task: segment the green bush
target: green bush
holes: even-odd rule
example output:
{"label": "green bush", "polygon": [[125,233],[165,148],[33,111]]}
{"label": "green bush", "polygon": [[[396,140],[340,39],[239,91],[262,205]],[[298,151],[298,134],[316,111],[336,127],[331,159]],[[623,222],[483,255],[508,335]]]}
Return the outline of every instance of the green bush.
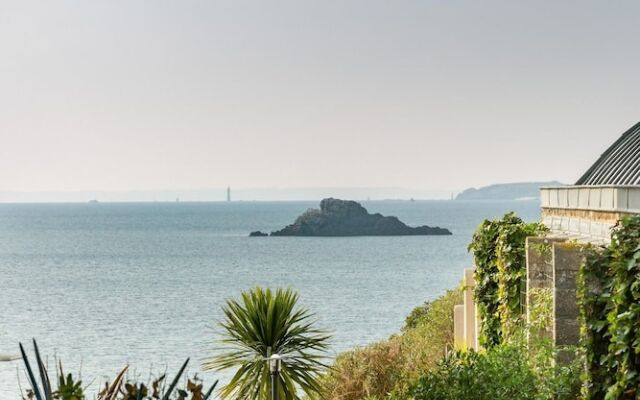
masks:
{"label": "green bush", "polygon": [[579,360],[568,366],[553,366],[551,348],[539,349],[534,352],[520,339],[514,342],[501,344],[485,352],[465,351],[454,352],[445,357],[434,369],[419,379],[409,390],[413,400],[530,400],[572,400],[577,399],[580,391],[580,378],[581,365]]}
{"label": "green bush", "polygon": [[322,400],[350,400],[397,399],[404,398],[411,382],[427,372],[443,357],[445,348],[453,346],[453,307],[463,301],[460,289],[448,291],[439,298],[416,308],[410,315],[401,333],[386,340],[339,354],[332,368],[323,379],[325,389]]}
{"label": "green bush", "polygon": [[575,400],[581,389],[580,375],[582,368],[582,359],[578,356],[570,365],[559,365],[554,362],[559,351],[576,351],[570,348],[555,348],[549,336],[541,333],[549,332],[552,322],[552,293],[550,289],[537,289],[533,294],[537,300],[529,310],[529,322],[521,327],[510,336],[508,340],[485,351],[458,351],[450,353],[433,368],[414,382],[409,391],[414,400],[447,400],[451,399],[478,400],[527,399],[544,400]]}
{"label": "green bush", "polygon": [[421,305],[414,308],[411,312],[405,319],[405,324],[401,331],[406,331],[417,327],[419,323],[421,323],[428,315],[431,308],[431,302],[427,301]]}
{"label": "green bush", "polygon": [[472,351],[458,351],[445,357],[434,370],[421,378],[411,390],[411,395],[417,400],[457,400],[461,399],[470,400],[520,400],[535,399],[536,385],[536,378],[526,363],[526,357],[521,353],[519,348],[510,346],[498,346],[488,353],[479,353]]}

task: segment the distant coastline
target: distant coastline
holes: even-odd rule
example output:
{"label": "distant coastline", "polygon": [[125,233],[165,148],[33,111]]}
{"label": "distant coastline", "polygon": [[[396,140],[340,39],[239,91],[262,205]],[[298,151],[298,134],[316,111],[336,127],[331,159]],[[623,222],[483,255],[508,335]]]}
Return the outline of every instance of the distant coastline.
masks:
{"label": "distant coastline", "polygon": [[[175,202],[177,197],[182,202],[204,202],[227,201],[227,187],[220,188],[149,190],[119,190],[111,191],[105,190],[55,191],[25,192],[0,190],[0,203],[86,203],[90,200],[95,199],[101,203],[114,202]],[[319,201],[324,198],[328,197],[356,199],[360,201],[375,200],[408,200],[412,198],[419,200],[449,200],[452,196],[452,190],[437,189],[433,190],[398,187],[301,187],[279,188],[232,188],[232,201]]]}
{"label": "distant coastline", "polygon": [[468,188],[456,196],[455,200],[535,200],[539,199],[539,188],[545,186],[562,186],[566,185],[557,181],[547,181],[545,182],[524,182],[500,184],[495,184],[478,188]]}

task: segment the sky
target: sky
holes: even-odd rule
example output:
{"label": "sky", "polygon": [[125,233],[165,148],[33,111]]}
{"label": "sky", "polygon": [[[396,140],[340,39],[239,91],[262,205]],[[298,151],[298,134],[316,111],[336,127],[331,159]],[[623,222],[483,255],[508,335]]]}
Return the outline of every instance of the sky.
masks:
{"label": "sky", "polygon": [[634,1],[350,1],[167,1],[159,0],[59,1],[0,0],[0,192],[121,192],[167,190],[249,189],[328,188],[410,188],[416,191],[454,191],[501,182],[558,180],[573,183],[617,137],[640,119],[639,83],[640,2]]}

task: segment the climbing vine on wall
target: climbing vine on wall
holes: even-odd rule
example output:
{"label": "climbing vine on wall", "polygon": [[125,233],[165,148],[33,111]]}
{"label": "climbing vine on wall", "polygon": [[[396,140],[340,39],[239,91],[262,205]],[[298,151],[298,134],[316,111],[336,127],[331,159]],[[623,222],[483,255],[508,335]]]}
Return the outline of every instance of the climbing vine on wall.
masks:
{"label": "climbing vine on wall", "polygon": [[582,329],[587,365],[585,388],[585,399],[640,399],[640,327],[640,215],[622,219],[613,230],[611,244],[605,249],[591,251],[587,256],[580,271],[579,280],[579,297],[582,320]]}
{"label": "climbing vine on wall", "polygon": [[480,324],[479,340],[481,345],[488,348],[500,343],[514,332],[516,327],[521,326],[525,300],[526,258],[525,245],[526,237],[540,235],[548,230],[541,223],[526,223],[513,213],[509,213],[497,220],[485,220],[477,229],[469,246],[469,250],[473,251],[476,268],[475,276],[476,284],[474,294],[478,309]]}
{"label": "climbing vine on wall", "polygon": [[581,340],[586,351],[585,357],[584,396],[585,400],[599,400],[605,397],[607,389],[611,385],[613,380],[609,372],[613,370],[609,362],[608,349],[610,343],[609,324],[607,315],[611,309],[611,275],[609,267],[611,260],[611,254],[607,248],[589,247],[585,252],[585,257],[580,269],[577,282],[578,290],[578,301],[580,305],[581,331]]}
{"label": "climbing vine on wall", "polygon": [[473,235],[473,239],[468,248],[473,251],[476,268],[474,275],[475,279],[474,298],[477,305],[478,315],[480,321],[478,338],[481,345],[487,348],[499,344],[502,336],[498,311],[499,303],[497,295],[498,291],[498,273],[496,259],[496,245],[499,233],[498,221],[484,220]]}

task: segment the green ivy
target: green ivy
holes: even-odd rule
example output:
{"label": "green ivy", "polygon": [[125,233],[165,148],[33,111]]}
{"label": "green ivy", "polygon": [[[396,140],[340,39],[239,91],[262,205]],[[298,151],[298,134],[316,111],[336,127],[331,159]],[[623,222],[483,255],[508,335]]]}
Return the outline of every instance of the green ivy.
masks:
{"label": "green ivy", "polygon": [[613,229],[611,244],[606,248],[589,252],[581,268],[579,278],[579,297],[582,320],[583,341],[586,353],[585,398],[589,400],[602,399],[611,400],[640,398],[640,310],[640,215],[623,218]]}
{"label": "green ivy", "polygon": [[481,345],[487,349],[500,343],[502,335],[498,310],[499,306],[498,295],[498,273],[496,259],[496,245],[499,234],[499,225],[497,221],[484,220],[473,235],[473,239],[468,248],[474,255],[476,269],[474,275],[475,280],[474,297],[478,312],[478,316],[480,321],[478,338]]}
{"label": "green ivy", "polygon": [[539,235],[546,232],[547,228],[539,223],[526,223],[512,212],[505,215],[499,220],[484,220],[474,234],[468,249],[473,252],[476,267],[474,296],[478,309],[480,324],[479,341],[482,346],[489,348],[501,343],[510,336],[522,323],[522,316],[524,312],[526,284],[526,254],[525,247],[526,237]]}
{"label": "green ivy", "polygon": [[585,400],[599,400],[605,397],[607,389],[613,383],[609,372],[612,368],[608,355],[608,350],[610,343],[609,324],[607,316],[611,308],[611,271],[608,267],[611,261],[611,254],[607,248],[600,248],[590,247],[585,250],[585,257],[580,269],[577,280],[578,300],[580,307],[581,329],[581,339],[582,345],[585,350],[585,367],[583,393]]}
{"label": "green ivy", "polygon": [[613,279],[611,286],[611,294],[612,307],[607,316],[609,323],[609,332],[611,336],[611,343],[609,347],[609,356],[614,358],[613,364],[616,368],[616,383],[609,388],[606,399],[637,398],[637,389],[640,385],[640,239],[640,215],[623,219],[614,229],[610,246],[611,258],[610,266]]}

